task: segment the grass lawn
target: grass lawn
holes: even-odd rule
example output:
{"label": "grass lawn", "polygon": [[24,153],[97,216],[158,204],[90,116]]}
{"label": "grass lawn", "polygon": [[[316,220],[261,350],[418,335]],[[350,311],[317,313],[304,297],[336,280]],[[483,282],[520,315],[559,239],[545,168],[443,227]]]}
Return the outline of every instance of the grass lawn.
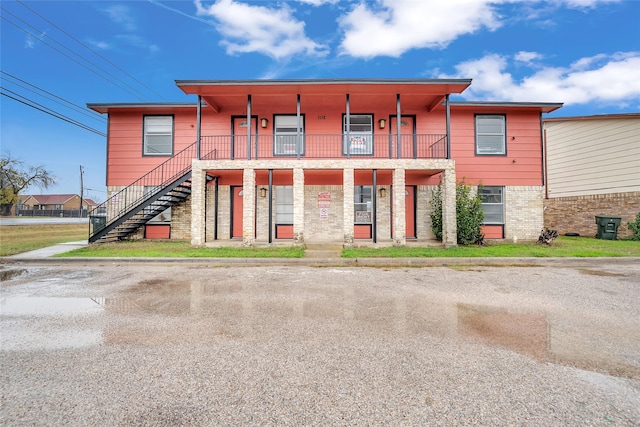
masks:
{"label": "grass lawn", "polygon": [[560,236],[549,245],[530,243],[515,243],[490,242],[485,246],[460,246],[446,249],[440,248],[416,247],[361,248],[352,248],[343,250],[343,257],[350,258],[383,257],[395,258],[402,257],[613,257],[640,256],[640,241],[620,240],[614,241],[583,237],[572,237]]}
{"label": "grass lawn", "polygon": [[15,226],[0,226],[0,256],[7,256],[25,252],[61,243],[84,240],[88,239],[88,224],[33,224],[35,225]]}
{"label": "grass lawn", "polygon": [[304,257],[304,247],[255,247],[251,248],[231,247],[218,247],[214,248],[194,247],[188,242],[180,241],[159,241],[141,240],[139,241],[126,241],[93,245],[57,255],[59,257],[159,257],[182,258],[204,258],[208,257],[217,258],[298,258]]}

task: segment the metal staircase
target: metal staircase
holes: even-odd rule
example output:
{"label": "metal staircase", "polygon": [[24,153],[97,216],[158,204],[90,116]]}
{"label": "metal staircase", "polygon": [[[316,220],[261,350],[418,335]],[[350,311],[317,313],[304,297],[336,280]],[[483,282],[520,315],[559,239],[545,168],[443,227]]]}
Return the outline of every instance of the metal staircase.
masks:
{"label": "metal staircase", "polygon": [[140,227],[170,207],[183,202],[191,193],[191,163],[196,154],[196,143],[187,147],[134,182],[116,193],[89,213],[91,226],[88,241],[92,243],[105,242],[121,240],[136,232]]}

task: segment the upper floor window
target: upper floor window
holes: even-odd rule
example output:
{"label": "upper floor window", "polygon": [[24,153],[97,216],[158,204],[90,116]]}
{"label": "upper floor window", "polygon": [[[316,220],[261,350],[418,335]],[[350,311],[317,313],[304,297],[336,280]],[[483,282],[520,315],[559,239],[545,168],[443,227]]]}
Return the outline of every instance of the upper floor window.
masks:
{"label": "upper floor window", "polygon": [[143,155],[162,155],[169,156],[173,154],[173,116],[145,116],[143,130],[144,135],[143,148]]}
{"label": "upper floor window", "polygon": [[481,189],[480,194],[482,201],[482,209],[483,207],[485,217],[484,222],[486,224],[504,224],[504,187],[494,186],[483,186]]}
{"label": "upper floor window", "polygon": [[299,150],[300,154],[304,154],[304,117],[300,116],[300,144],[298,148],[298,115],[276,115],[274,118],[274,153],[277,155],[297,155]]}
{"label": "upper floor window", "polygon": [[476,147],[476,154],[481,155],[506,155],[506,142],[505,119],[505,115],[478,115],[475,117]]}
{"label": "upper floor window", "polygon": [[[344,136],[343,149],[343,154],[368,155],[373,154],[373,115],[367,114],[355,114],[349,116],[349,126],[347,126],[347,115],[343,115],[343,132]],[[347,132],[347,127],[349,128],[349,132]],[[347,139],[347,133],[349,134]]]}

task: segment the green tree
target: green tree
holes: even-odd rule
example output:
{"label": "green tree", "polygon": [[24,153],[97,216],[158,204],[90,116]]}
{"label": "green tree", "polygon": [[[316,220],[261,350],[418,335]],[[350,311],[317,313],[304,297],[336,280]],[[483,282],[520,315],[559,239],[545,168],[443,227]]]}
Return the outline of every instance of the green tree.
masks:
{"label": "green tree", "polygon": [[8,154],[0,156],[0,215],[6,216],[11,214],[12,207],[17,204],[20,192],[31,186],[35,186],[45,189],[56,183],[56,177],[53,175],[42,166],[27,166],[21,161],[13,158]]}
{"label": "green tree", "polygon": [[636,216],[634,223],[630,221],[627,223],[629,228],[632,232],[632,236],[629,238],[632,240],[640,240],[640,211]]}
{"label": "green tree", "polygon": [[[477,244],[481,244],[484,240],[484,236],[480,231],[484,221],[484,212],[482,208],[481,186],[478,187],[478,191],[474,193],[471,186],[465,184],[461,182],[456,185],[456,213],[457,235],[457,243],[462,245]],[[432,211],[430,215],[432,223],[431,227],[434,234],[439,241],[442,241],[442,185],[441,183],[433,193],[432,198]]]}

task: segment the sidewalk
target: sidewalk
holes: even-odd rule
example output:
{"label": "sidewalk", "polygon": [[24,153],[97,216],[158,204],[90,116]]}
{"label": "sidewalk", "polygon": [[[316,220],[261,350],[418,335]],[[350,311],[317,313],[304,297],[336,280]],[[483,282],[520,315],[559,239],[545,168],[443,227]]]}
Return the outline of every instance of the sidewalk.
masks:
{"label": "sidewalk", "polygon": [[87,246],[89,241],[84,240],[83,241],[69,242],[35,250],[6,257],[4,259],[31,260],[44,259],[62,253]]}

